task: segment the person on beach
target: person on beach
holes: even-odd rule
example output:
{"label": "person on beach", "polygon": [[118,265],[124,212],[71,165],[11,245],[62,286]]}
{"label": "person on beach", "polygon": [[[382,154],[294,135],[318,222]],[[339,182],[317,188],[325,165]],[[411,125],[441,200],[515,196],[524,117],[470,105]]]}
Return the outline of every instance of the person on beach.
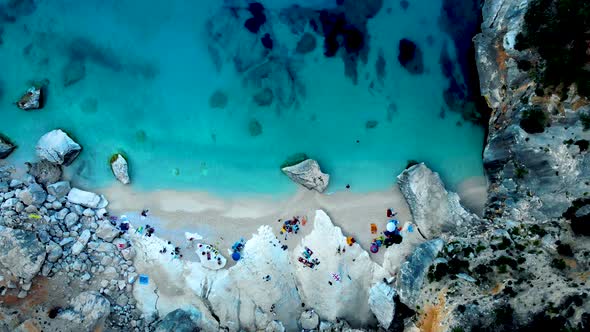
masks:
{"label": "person on beach", "polygon": [[149,209],[144,209],[143,211],[142,209],[141,216],[141,220],[145,220],[147,218],[149,211]]}

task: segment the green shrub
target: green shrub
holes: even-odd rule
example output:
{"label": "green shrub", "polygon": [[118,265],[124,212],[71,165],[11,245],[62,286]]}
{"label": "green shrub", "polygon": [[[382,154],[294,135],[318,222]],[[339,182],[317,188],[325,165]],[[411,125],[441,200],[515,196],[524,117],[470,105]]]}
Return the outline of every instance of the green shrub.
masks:
{"label": "green shrub", "polygon": [[515,49],[520,50],[531,48],[537,51],[544,61],[536,65],[538,69],[544,69],[539,83],[547,87],[556,87],[563,83],[566,87],[576,82],[580,96],[590,96],[590,72],[585,64],[590,62],[590,57],[587,53],[588,27],[590,23],[590,2],[574,0],[532,0],[525,16],[523,32],[517,35]]}
{"label": "green shrub", "polygon": [[551,266],[555,268],[560,270],[564,270],[566,267],[565,261],[562,259],[557,259],[557,258],[552,261]]}
{"label": "green shrub", "polygon": [[530,109],[526,109],[523,113],[520,123],[520,127],[528,133],[531,134],[540,133],[544,132],[545,129],[548,124],[549,119],[545,111],[539,108],[534,108]]}

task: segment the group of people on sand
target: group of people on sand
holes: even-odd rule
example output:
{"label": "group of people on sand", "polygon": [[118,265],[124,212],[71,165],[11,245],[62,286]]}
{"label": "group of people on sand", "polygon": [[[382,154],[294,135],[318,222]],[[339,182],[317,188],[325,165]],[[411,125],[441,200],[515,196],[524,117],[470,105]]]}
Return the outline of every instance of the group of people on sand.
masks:
{"label": "group of people on sand", "polygon": [[[285,240],[287,240],[288,233],[292,233],[297,234],[300,228],[300,225],[305,226],[307,222],[307,220],[305,216],[304,215],[301,219],[297,216],[295,216],[291,219],[287,220],[283,222],[283,225],[280,232],[281,235],[285,234]],[[277,221],[281,222],[281,218]]]}
{"label": "group of people on sand", "polygon": [[[399,244],[402,242],[403,238],[401,234],[402,227],[399,225],[399,221],[395,218],[398,212],[394,212],[392,208],[387,208],[386,215],[389,220],[386,226],[386,230],[382,233],[384,234],[373,239],[370,249],[371,253],[377,253],[380,247],[384,246],[387,248],[394,244]],[[371,224],[371,231],[374,235],[377,229],[375,224]]]}

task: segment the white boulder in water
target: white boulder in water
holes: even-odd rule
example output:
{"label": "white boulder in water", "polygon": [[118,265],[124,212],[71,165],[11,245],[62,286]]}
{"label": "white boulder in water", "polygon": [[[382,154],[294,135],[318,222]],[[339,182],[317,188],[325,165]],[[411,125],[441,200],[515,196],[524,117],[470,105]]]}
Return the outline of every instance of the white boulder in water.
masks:
{"label": "white boulder in water", "polygon": [[111,169],[117,180],[124,184],[129,184],[130,180],[128,172],[128,164],[126,159],[120,154],[115,154],[111,159]]}
{"label": "white boulder in water", "polygon": [[57,164],[68,166],[74,161],[81,151],[81,146],[69,137],[65,132],[60,129],[56,129],[43,135],[38,142],[36,147],[36,151],[39,158]]}
{"label": "white boulder in water", "polygon": [[310,190],[315,190],[321,193],[325,190],[329,183],[329,175],[322,172],[318,163],[318,162],[312,159],[307,159],[297,164],[282,168],[282,171],[292,180]]}
{"label": "white boulder in water", "polygon": [[25,110],[39,109],[41,106],[41,92],[42,92],[41,88],[36,87],[32,87],[18,100],[17,105],[20,109]]}

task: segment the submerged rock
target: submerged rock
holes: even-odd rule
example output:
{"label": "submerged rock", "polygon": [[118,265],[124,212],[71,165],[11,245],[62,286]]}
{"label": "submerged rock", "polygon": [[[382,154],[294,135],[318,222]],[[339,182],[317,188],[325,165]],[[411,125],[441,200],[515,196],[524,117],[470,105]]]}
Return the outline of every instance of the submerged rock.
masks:
{"label": "submerged rock", "polygon": [[312,159],[307,159],[295,165],[282,168],[282,171],[293,181],[300,184],[310,190],[315,190],[321,193],[325,190],[329,183],[329,175],[322,172],[318,163]]}
{"label": "submerged rock", "polygon": [[368,129],[373,129],[377,127],[378,123],[378,121],[374,120],[370,120],[365,123],[365,128]]}
{"label": "submerged rock", "polygon": [[250,136],[254,137],[258,136],[262,134],[262,126],[259,121],[255,119],[251,119],[249,122],[248,128],[249,130]]}
{"label": "submerged rock", "polygon": [[401,65],[412,74],[422,74],[424,70],[423,60],[423,56],[422,52],[416,43],[404,38],[399,43],[399,52],[398,59]]}
{"label": "submerged rock", "polygon": [[63,82],[64,88],[75,84],[84,78],[86,73],[86,67],[84,61],[80,59],[73,59],[67,63],[64,67],[62,71],[63,78]]}
{"label": "submerged rock", "polygon": [[410,167],[402,172],[398,177],[398,183],[401,191],[409,205],[413,219],[419,231],[427,240],[438,236],[445,232],[453,232],[465,228],[473,227],[480,219],[473,214],[467,211],[461,206],[459,196],[455,193],[451,192],[447,192],[438,174],[430,170],[424,163],[421,163]]}
{"label": "submerged rock", "polygon": [[10,140],[1,134],[0,135],[0,159],[3,159],[7,157],[13,152],[16,147],[15,145],[10,142]]}
{"label": "submerged rock", "polygon": [[0,226],[0,271],[9,272],[16,277],[30,280],[37,275],[43,264],[46,255],[45,248],[37,238],[35,233],[22,230],[14,229]]}
{"label": "submerged rock", "polygon": [[199,331],[199,326],[195,322],[195,315],[197,320],[201,313],[197,311],[197,314],[192,313],[182,309],[177,309],[167,314],[156,326],[155,332],[188,332]]}
{"label": "submerged rock", "polygon": [[212,108],[217,108],[222,109],[226,107],[228,103],[228,98],[227,94],[220,90],[216,90],[211,96],[209,99],[209,106]]}
{"label": "submerged rock", "polygon": [[40,159],[49,161],[50,162],[61,165],[68,166],[74,161],[81,151],[81,146],[69,137],[65,132],[60,129],[56,129],[43,135],[38,142],[36,148],[36,152]]}
{"label": "submerged rock", "polygon": [[397,292],[392,287],[383,282],[379,282],[370,289],[369,294],[369,305],[371,310],[376,317],[379,323],[384,329],[388,329],[392,322],[395,314],[395,303],[394,298]]}
{"label": "submerged rock", "polygon": [[42,89],[38,87],[30,87],[27,91],[19,100],[17,103],[18,107],[23,110],[28,110],[37,109],[41,108],[42,94]]}
{"label": "submerged rock", "polygon": [[300,54],[306,54],[311,52],[316,48],[317,44],[316,37],[312,34],[308,32],[305,32],[297,44],[295,51]]}
{"label": "submerged rock", "polygon": [[273,103],[274,96],[273,91],[269,88],[265,88],[253,96],[253,99],[257,105],[262,107],[269,106]]}
{"label": "submerged rock", "polygon": [[28,173],[34,177],[37,183],[47,186],[47,185],[52,184],[60,180],[62,173],[62,169],[60,165],[57,165],[45,160],[41,160],[41,161],[30,164],[28,164]]}
{"label": "submerged rock", "polygon": [[120,154],[116,154],[111,157],[110,162],[112,171],[115,176],[117,180],[124,184],[129,184],[130,180],[128,172],[128,164],[125,158]]}

